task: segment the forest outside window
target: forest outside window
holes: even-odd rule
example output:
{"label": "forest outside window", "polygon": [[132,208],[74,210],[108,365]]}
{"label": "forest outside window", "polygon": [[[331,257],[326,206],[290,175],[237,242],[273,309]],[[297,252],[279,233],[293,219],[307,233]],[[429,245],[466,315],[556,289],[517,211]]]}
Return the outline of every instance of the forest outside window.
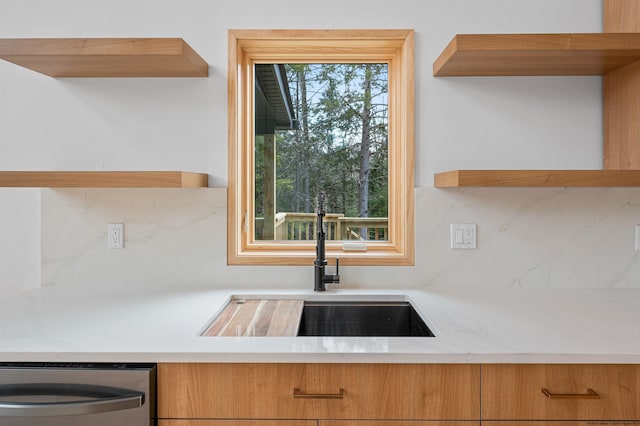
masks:
{"label": "forest outside window", "polygon": [[228,264],[311,265],[315,256],[315,206],[318,193],[325,193],[325,225],[327,257],[339,257],[343,265],[411,265],[414,261],[413,164],[413,30],[229,30],[229,181],[228,204]]}

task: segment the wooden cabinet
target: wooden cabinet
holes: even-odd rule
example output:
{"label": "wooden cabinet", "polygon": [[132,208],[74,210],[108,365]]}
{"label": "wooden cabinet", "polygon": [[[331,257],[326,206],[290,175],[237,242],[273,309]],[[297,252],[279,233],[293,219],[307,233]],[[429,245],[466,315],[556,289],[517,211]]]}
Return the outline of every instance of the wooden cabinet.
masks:
{"label": "wooden cabinet", "polygon": [[400,421],[392,420],[388,421],[368,420],[323,420],[318,422],[318,426],[481,426],[479,421],[474,422],[470,421]]}
{"label": "wooden cabinet", "polygon": [[317,421],[291,420],[207,420],[197,419],[183,420],[158,420],[158,426],[318,426]]}
{"label": "wooden cabinet", "polygon": [[640,420],[640,367],[636,365],[522,365],[500,364],[498,365],[482,365],[482,420],[525,420],[558,421],[562,420],[581,421],[614,420],[619,421]]}
{"label": "wooden cabinet", "polygon": [[[158,368],[158,417],[162,419],[302,419],[380,420],[384,419],[403,420],[480,420],[480,367],[476,365],[396,364],[161,364]],[[324,426],[340,426],[330,423]]]}
{"label": "wooden cabinet", "polygon": [[480,422],[450,421],[452,422],[432,421],[389,421],[343,420],[334,421],[334,420],[323,421],[309,420],[214,420],[192,419],[190,420],[159,420],[158,426],[480,426]]}
{"label": "wooden cabinet", "polygon": [[[616,425],[620,422],[606,422],[601,425],[592,421],[531,421],[482,421],[482,426],[611,426]],[[622,426],[622,424],[618,425]]]}
{"label": "wooden cabinet", "polygon": [[[452,421],[448,422],[436,421],[399,421],[393,420],[388,421],[346,420],[323,420],[319,421],[315,420],[207,420],[201,419],[179,420],[167,420],[163,419],[158,421],[158,426],[480,426],[480,422],[460,421]],[[574,426],[569,424],[563,426]]]}
{"label": "wooden cabinet", "polygon": [[479,426],[481,421],[484,426],[587,426],[599,422],[640,422],[640,365],[524,364],[488,364],[484,365],[460,364],[160,364],[158,368],[158,426]]}

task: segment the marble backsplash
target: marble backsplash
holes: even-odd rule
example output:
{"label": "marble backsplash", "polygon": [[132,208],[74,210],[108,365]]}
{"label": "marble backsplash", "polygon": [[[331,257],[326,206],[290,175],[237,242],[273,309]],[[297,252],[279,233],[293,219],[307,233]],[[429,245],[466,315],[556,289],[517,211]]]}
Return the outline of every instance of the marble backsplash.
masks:
{"label": "marble backsplash", "polygon": [[[342,286],[349,288],[421,288],[435,286],[470,286],[500,288],[516,287],[599,288],[640,287],[640,251],[634,250],[634,227],[640,220],[640,190],[623,188],[546,188],[542,189],[500,188],[439,189],[416,188],[416,265],[411,267],[341,267]],[[43,189],[41,195],[41,274],[43,286],[184,286],[274,288],[313,288],[313,267],[226,266],[226,188],[190,189]],[[478,243],[476,250],[450,250],[449,245],[450,223],[477,223]],[[108,249],[106,242],[107,223],[125,223],[125,248],[121,250]]]}

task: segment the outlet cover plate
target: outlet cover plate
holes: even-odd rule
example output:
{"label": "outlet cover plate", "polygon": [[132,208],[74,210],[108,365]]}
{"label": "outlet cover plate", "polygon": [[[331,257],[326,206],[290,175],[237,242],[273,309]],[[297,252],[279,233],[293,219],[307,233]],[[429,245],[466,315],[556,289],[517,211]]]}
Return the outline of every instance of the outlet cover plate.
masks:
{"label": "outlet cover plate", "polygon": [[120,249],[124,248],[124,223],[109,223],[107,233],[107,247],[110,249]]}
{"label": "outlet cover plate", "polygon": [[477,245],[477,224],[451,224],[451,249],[476,249]]}

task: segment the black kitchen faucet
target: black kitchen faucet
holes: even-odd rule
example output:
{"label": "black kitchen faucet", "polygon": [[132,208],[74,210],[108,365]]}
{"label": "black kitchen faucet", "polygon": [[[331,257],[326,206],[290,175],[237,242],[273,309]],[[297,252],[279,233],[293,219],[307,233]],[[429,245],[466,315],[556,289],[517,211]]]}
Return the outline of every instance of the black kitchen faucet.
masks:
{"label": "black kitchen faucet", "polygon": [[336,274],[325,274],[325,268],[327,264],[327,260],[325,258],[325,241],[326,237],[323,226],[323,218],[325,214],[324,206],[325,196],[323,192],[320,192],[318,196],[317,207],[317,233],[316,256],[314,263],[315,282],[314,283],[314,291],[318,292],[322,292],[326,291],[326,284],[336,284],[340,283],[339,268],[339,259],[336,258]]}

